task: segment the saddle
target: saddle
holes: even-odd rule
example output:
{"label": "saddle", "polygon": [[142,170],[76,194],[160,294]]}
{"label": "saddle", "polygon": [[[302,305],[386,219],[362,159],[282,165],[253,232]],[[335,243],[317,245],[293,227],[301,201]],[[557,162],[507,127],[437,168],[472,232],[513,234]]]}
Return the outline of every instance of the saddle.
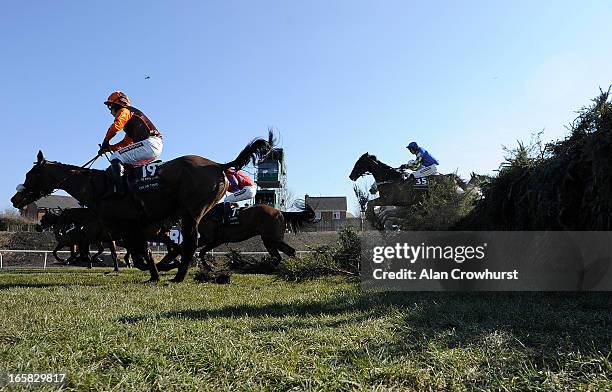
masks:
{"label": "saddle", "polygon": [[146,165],[135,167],[126,168],[126,172],[125,176],[128,189],[134,193],[144,193],[160,189],[165,186],[163,179],[158,175],[158,167],[163,163],[161,160],[157,160]]}
{"label": "saddle", "polygon": [[214,206],[212,210],[208,214],[211,220],[213,220],[224,226],[231,226],[240,224],[239,216],[241,211],[244,207],[240,207],[233,203],[222,202]]}

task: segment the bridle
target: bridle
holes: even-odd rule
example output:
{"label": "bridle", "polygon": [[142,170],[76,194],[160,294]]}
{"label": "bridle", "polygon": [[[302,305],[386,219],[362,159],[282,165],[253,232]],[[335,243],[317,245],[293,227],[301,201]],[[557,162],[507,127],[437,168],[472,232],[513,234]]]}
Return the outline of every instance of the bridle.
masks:
{"label": "bridle", "polygon": [[[370,161],[371,164],[379,168],[379,170],[386,170],[383,164],[379,161],[368,154],[364,157],[360,158],[365,161],[366,159]],[[391,180],[384,180],[382,181],[376,181],[376,185],[382,185],[392,183],[395,181]],[[365,175],[370,174],[374,175],[371,170],[366,170],[358,177],[361,177]],[[395,169],[391,167],[389,167],[390,171],[398,172],[399,175],[398,169]],[[364,169],[363,166],[366,163],[362,161],[360,169]]]}
{"label": "bridle", "polygon": [[[41,189],[35,192],[27,189],[24,184],[20,184],[17,188],[18,192],[22,192],[29,199],[36,200],[50,195],[68,180],[72,176],[69,174],[57,182],[56,186],[48,190]],[[98,154],[80,167],[85,169],[89,169],[102,154]],[[45,164],[46,160],[42,162],[37,164]],[[35,176],[40,176],[40,173],[36,173]]]}
{"label": "bridle", "polygon": [[373,162],[369,155],[366,155],[361,157],[360,158],[357,163],[359,164],[358,170],[359,168],[360,172],[362,170],[364,171],[356,178],[359,178],[371,173],[372,172],[364,167],[366,164],[365,160],[368,159],[374,163],[375,165],[376,163],[377,162]]}

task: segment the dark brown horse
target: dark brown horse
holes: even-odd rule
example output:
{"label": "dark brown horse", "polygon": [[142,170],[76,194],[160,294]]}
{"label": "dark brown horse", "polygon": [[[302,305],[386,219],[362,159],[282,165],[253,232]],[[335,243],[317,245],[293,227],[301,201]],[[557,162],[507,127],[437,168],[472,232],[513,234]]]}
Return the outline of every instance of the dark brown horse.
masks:
{"label": "dark brown horse", "polygon": [[[57,243],[57,245],[53,252],[54,256],[59,262],[67,264],[78,259],[83,260],[88,263],[88,268],[92,268],[92,262],[98,258],[103,252],[106,246],[110,250],[113,261],[115,273],[119,271],[116,249],[116,245],[112,235],[107,231],[93,211],[86,208],[70,208],[61,210],[57,213],[50,211],[44,214],[40,221],[40,230],[53,230]],[[61,259],[56,252],[65,247],[71,248],[71,255],[67,260]],[[94,256],[90,256],[90,244],[98,245],[98,251]],[[130,267],[129,259],[125,259],[127,267]]]}
{"label": "dark brown horse", "polygon": [[[201,221],[199,225],[200,236],[198,245],[203,247],[200,253],[201,259],[209,251],[222,244],[240,242],[255,236],[260,236],[269,254],[275,259],[277,263],[281,261],[279,250],[289,256],[294,256],[297,251],[284,241],[284,235],[287,229],[295,233],[305,224],[313,222],[316,215],[310,206],[306,205],[301,211],[291,212],[282,211],[267,205],[255,205],[239,211],[237,224],[221,224],[209,213]],[[165,271],[178,267],[178,262],[171,263],[180,253],[170,251],[158,265],[159,269]],[[216,207],[223,209],[222,204]]]}
{"label": "dark brown horse", "polygon": [[[428,188],[418,186],[414,177],[406,174],[401,170],[390,166],[378,160],[377,157],[366,152],[357,160],[349,176],[352,181],[355,181],[362,176],[370,174],[374,177],[375,181],[374,194],[378,191],[380,197],[369,202],[369,206],[378,205],[412,205],[415,201],[419,199],[419,194]],[[428,177],[429,181],[434,181],[444,177],[449,178],[455,183],[458,192],[464,192],[468,186],[457,174],[451,173]]]}
{"label": "dark brown horse", "polygon": [[[92,262],[97,260],[107,247],[110,251],[114,266],[114,271],[119,272],[117,253],[117,246],[126,246],[125,242],[118,235],[108,232],[93,211],[87,208],[69,208],[59,210],[59,212],[49,211],[43,215],[37,227],[37,231],[52,230],[58,243],[53,252],[54,257],[61,263],[66,264],[80,260],[88,263],[88,268],[92,268]],[[147,240],[162,243],[169,249],[178,246],[171,239],[169,235],[173,222],[166,222],[158,234]],[[65,260],[59,257],[57,252],[65,247],[70,247],[71,256]],[[126,249],[123,259],[126,266],[131,269],[130,256],[130,250]],[[95,255],[90,256],[90,245],[96,245],[98,250]],[[138,269],[148,270],[148,265],[137,265]]]}
{"label": "dark brown horse", "polygon": [[144,258],[148,264],[151,277],[149,281],[159,281],[159,275],[155,263],[148,251],[147,239],[155,235],[165,220],[180,218],[182,223],[183,239],[181,264],[173,282],[180,282],[184,280],[197,245],[197,229],[201,218],[226,194],[227,182],[223,171],[230,167],[242,168],[250,161],[268,153],[273,146],[263,139],[255,139],[232,161],[225,164],[220,164],[199,156],[184,156],[161,164],[156,171],[166,186],[146,193],[119,195],[112,193],[113,185],[112,181],[105,171],[88,169],[46,160],[40,150],[35,165],[27,174],[24,184],[18,186],[17,193],[10,199],[14,207],[20,208],[58,189],[62,189],[93,210],[110,232],[119,233],[132,253],[137,264]]}

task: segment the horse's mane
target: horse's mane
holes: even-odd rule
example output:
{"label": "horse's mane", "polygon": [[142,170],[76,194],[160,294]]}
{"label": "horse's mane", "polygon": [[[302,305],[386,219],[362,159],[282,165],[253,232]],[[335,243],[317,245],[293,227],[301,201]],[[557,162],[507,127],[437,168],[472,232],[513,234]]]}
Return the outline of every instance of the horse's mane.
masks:
{"label": "horse's mane", "polygon": [[48,160],[43,161],[47,164],[49,164],[60,165],[70,170],[74,170],[76,171],[85,173],[104,172],[104,170],[88,168],[85,168],[81,166],[71,165],[73,164],[68,164],[56,161]]}
{"label": "horse's mane", "polygon": [[372,154],[373,155],[368,154],[368,157],[376,163],[382,167],[387,170],[391,170],[395,171],[396,170],[392,167],[378,160],[376,156]]}

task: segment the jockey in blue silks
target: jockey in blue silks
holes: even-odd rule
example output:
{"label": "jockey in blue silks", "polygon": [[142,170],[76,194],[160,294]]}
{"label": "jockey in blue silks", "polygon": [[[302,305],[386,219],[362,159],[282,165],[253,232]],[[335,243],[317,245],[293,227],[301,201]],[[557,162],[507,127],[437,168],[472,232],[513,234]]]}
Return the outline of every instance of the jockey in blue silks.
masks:
{"label": "jockey in blue silks", "polygon": [[412,142],[406,147],[411,153],[416,155],[416,159],[411,161],[407,164],[400,165],[400,169],[408,169],[413,170],[412,176],[415,178],[419,178],[426,177],[437,174],[437,166],[439,163],[428,151],[421,147],[420,148],[416,142]]}

